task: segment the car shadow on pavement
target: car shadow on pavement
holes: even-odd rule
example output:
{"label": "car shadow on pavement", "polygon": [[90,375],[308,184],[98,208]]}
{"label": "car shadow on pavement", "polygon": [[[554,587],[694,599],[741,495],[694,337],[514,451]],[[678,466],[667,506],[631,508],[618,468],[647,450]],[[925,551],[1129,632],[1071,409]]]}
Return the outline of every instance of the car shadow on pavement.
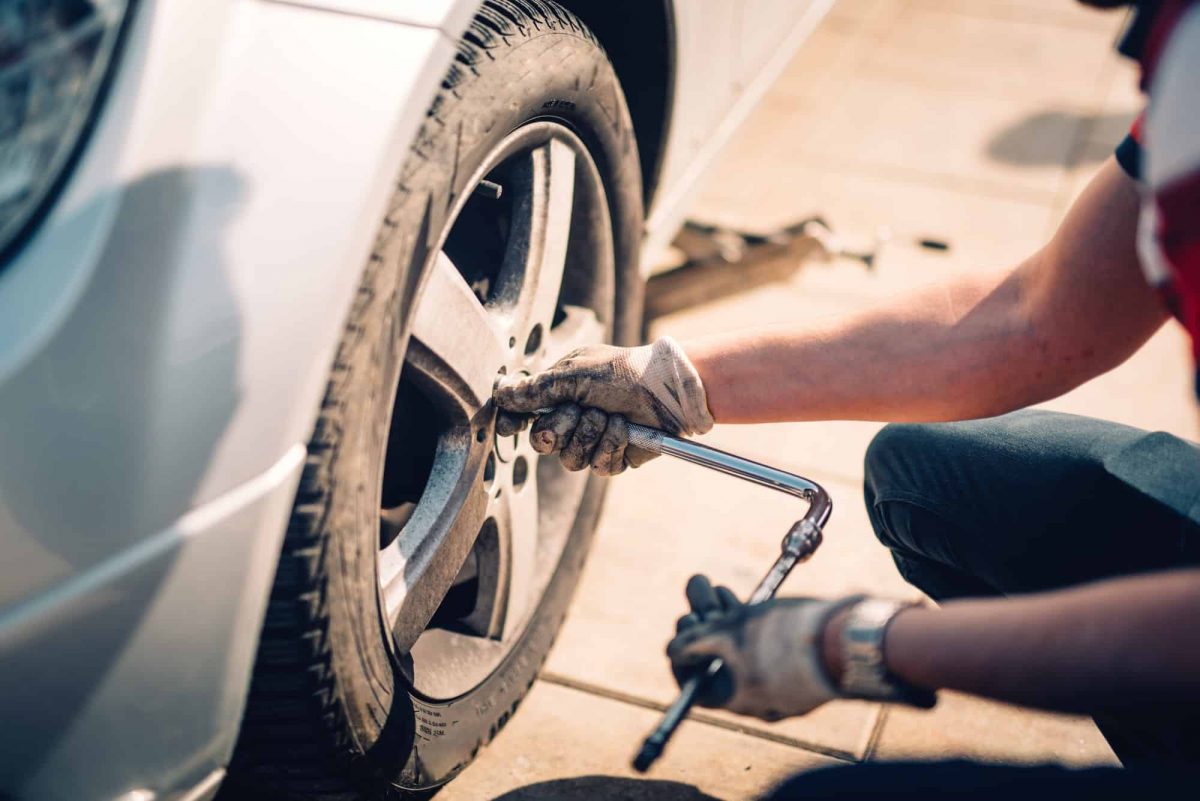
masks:
{"label": "car shadow on pavement", "polygon": [[602,800],[639,801],[719,801],[714,797],[702,792],[693,786],[678,782],[593,775],[540,782],[515,789],[494,797],[491,801],[598,801]]}

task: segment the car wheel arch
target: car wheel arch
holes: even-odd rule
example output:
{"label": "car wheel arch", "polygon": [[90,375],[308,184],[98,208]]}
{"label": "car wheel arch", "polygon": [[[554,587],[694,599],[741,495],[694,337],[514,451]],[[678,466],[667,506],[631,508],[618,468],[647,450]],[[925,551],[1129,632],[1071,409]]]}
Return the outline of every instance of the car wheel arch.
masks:
{"label": "car wheel arch", "polygon": [[606,51],[625,93],[639,150],[643,187],[643,207],[649,209],[659,182],[673,110],[676,58],[674,10],[672,0],[557,0],[574,13],[590,28]]}

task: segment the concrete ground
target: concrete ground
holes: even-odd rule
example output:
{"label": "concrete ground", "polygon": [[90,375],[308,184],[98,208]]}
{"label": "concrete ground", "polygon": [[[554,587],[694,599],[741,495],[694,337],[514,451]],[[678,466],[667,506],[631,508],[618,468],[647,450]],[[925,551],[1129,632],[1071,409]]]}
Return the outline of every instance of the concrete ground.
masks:
{"label": "concrete ground", "polygon": [[[1031,252],[1051,233],[1075,194],[1119,139],[1139,106],[1133,71],[1112,53],[1121,16],[1088,11],[1067,0],[841,0],[754,114],[707,183],[697,217],[759,229],[819,212],[851,238],[868,242],[879,225],[893,232],[874,275],[850,261],[805,265],[792,279],[741,293],[659,320],[652,331],[680,337],[849,312],[920,284],[966,271],[1005,268]],[[1089,719],[1037,713],[947,693],[932,713],[857,702],[834,702],[807,717],[771,725],[710,711],[693,715],[649,778],[634,777],[627,761],[675,691],[662,652],[674,619],[684,611],[683,585],[698,570],[745,593],[775,556],[778,540],[799,511],[794,502],[678,462],[662,459],[614,481],[597,541],[567,621],[542,675],[513,721],[439,799],[737,799],[755,796],[794,771],[867,760],[963,756],[1009,762],[1114,763],[1112,752]],[[862,456],[877,424],[849,422],[717,428],[706,441],[808,474],[831,488],[836,506],[821,553],[793,574],[783,591],[827,596],[859,591],[913,597],[873,538],[861,501]],[[1172,325],[1119,369],[1048,406],[1196,437],[1184,339]],[[921,236],[946,240],[950,251],[924,250],[915,243]]]}

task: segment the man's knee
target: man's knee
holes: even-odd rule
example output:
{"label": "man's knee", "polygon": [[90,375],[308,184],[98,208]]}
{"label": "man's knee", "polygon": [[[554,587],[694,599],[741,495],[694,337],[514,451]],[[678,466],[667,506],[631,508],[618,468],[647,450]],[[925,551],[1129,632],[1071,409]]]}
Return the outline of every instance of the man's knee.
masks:
{"label": "man's knee", "polygon": [[958,456],[954,433],[940,424],[891,424],[881,430],[871,443],[866,454],[864,494],[869,518],[876,536],[882,544],[893,552],[901,572],[909,582],[932,594],[936,594],[924,577],[932,571],[939,574],[949,568],[960,571],[959,551],[970,550],[953,511],[962,489],[947,487],[943,469]]}
{"label": "man's knee", "polygon": [[944,425],[934,424],[893,423],[886,426],[878,432],[869,445],[864,460],[864,494],[867,507],[877,535],[882,537],[880,527],[883,522],[878,508],[886,501],[935,498],[940,492],[940,478],[937,474],[939,466],[945,462],[942,453],[946,448],[946,434]]}
{"label": "man's knee", "polygon": [[926,425],[916,424],[888,424],[874,437],[866,452],[864,470],[864,498],[874,533],[881,543],[893,550],[905,547],[905,529],[908,517],[903,510],[896,510],[894,500],[918,491],[912,463],[915,456],[927,447],[930,434]]}
{"label": "man's knee", "polygon": [[887,425],[877,433],[867,448],[864,466],[865,481],[868,494],[878,496],[881,490],[899,485],[903,487],[915,483],[917,479],[914,469],[914,462],[920,454],[928,451],[931,445],[939,436],[936,424],[891,423]]}

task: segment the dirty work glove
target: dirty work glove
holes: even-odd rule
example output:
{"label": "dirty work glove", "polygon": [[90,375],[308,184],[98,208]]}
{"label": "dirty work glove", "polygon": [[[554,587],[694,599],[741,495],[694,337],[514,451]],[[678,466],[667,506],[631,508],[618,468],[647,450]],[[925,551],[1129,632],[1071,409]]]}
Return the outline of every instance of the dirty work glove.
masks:
{"label": "dirty work glove", "polygon": [[568,470],[580,470],[590,466],[599,475],[614,475],[650,460],[655,454],[628,445],[627,421],[658,428],[680,436],[707,432],[714,425],[700,376],[679,345],[667,336],[648,345],[631,349],[597,344],[574,351],[540,374],[502,383],[493,395],[500,412],[497,419],[497,432],[504,437],[522,429],[533,411],[553,407],[553,411],[540,415],[530,434],[534,450],[542,454],[557,453]]}
{"label": "dirty work glove", "polygon": [[734,712],[770,721],[804,714],[841,695],[825,673],[821,655],[821,641],[825,625],[837,612],[863,599],[859,596],[833,601],[799,598],[775,599],[752,605],[740,603],[726,587],[714,588],[705,576],[694,576],[688,583],[686,593],[693,612],[677,621],[677,635],[666,647],[672,670],[681,686],[695,671],[706,669],[714,657],[723,659],[723,666],[698,699],[702,706],[726,708]]}

